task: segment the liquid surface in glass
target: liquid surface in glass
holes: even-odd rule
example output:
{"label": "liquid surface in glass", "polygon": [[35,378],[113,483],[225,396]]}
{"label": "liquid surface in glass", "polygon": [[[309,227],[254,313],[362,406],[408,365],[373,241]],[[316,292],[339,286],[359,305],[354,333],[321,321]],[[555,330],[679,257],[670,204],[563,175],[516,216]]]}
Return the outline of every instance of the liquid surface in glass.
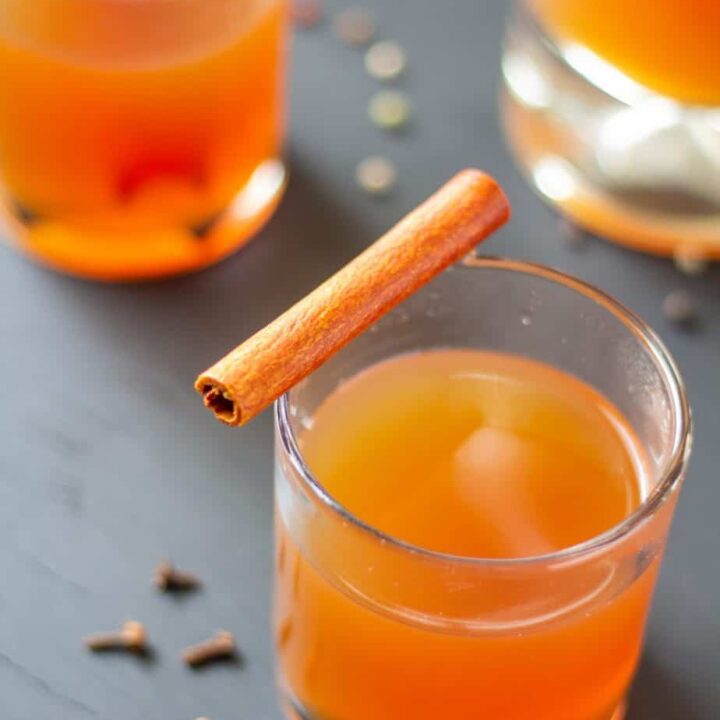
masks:
{"label": "liquid surface in glass", "polygon": [[638,505],[641,495],[633,435],[618,411],[596,391],[574,378],[539,363],[514,357],[469,351],[443,351],[404,356],[384,362],[350,380],[327,399],[315,415],[313,430],[304,437],[302,448],[311,469],[334,498],[365,522],[395,537],[427,549],[466,556],[504,558],[545,554],[585,541],[617,524]]}
{"label": "liquid surface in glass", "polygon": [[549,31],[561,41],[571,41],[585,46],[647,88],[689,104],[720,105],[720,45],[717,41],[720,31],[720,3],[714,0],[580,0],[530,0]]}

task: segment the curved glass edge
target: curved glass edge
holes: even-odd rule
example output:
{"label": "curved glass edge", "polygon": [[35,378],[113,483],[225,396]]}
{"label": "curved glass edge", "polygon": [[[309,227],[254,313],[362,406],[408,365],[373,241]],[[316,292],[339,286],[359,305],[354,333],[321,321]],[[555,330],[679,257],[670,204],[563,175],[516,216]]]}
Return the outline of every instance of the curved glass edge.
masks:
{"label": "curved glass edge", "polygon": [[666,464],[659,472],[660,478],[650,493],[632,514],[606,531],[586,541],[552,553],[518,558],[489,558],[464,556],[430,550],[412,544],[381,531],[357,517],[334,498],[317,479],[304,461],[290,419],[288,392],[277,400],[274,407],[275,424],[282,447],[292,466],[315,497],[326,507],[362,532],[390,547],[436,562],[491,567],[520,567],[574,561],[619,542],[655,514],[681,482],[690,454],[692,442],[692,418],[684,385],[677,366],[661,339],[640,317],[603,291],[590,284],[559,271],[539,264],[494,257],[478,257],[473,253],[460,262],[464,267],[519,272],[548,280],[560,284],[593,300],[622,321],[636,336],[656,362],[666,381],[672,401],[672,415],[676,420],[672,451]]}

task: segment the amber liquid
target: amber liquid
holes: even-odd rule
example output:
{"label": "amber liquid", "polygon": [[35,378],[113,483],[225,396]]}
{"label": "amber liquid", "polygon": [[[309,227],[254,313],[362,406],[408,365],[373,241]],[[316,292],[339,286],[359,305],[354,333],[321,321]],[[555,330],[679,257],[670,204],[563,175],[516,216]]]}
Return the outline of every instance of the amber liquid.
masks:
{"label": "amber liquid", "polygon": [[220,258],[256,231],[272,210],[273,195],[253,205],[253,198],[242,197],[259,167],[280,157],[283,128],[282,86],[286,4],[284,0],[187,0],[183,2],[108,0],[7,0],[0,11],[0,179],[4,188],[4,210],[11,234],[21,248],[60,269],[94,277],[113,279],[155,276],[194,269]]}
{"label": "amber liquid", "polygon": [[[513,558],[547,554],[586,541],[617,524],[638,506],[643,496],[642,451],[625,419],[603,396],[577,379],[534,361],[490,353],[447,350],[397,357],[368,369],[340,387],[317,409],[311,429],[302,437],[302,451],[311,469],[331,495],[360,519],[391,536],[426,549],[468,557]],[[281,675],[290,693],[312,720],[438,720],[611,720],[621,703],[637,661],[655,571],[653,567],[612,600],[561,621],[522,631],[452,633],[402,622],[362,606],[323,578],[302,553],[279,518],[276,617]],[[414,579],[404,575],[402,583],[415,582],[424,602],[442,608],[442,597],[432,598],[433,587],[420,572]],[[341,559],[347,550],[337,544],[327,551]],[[370,549],[366,565],[375,564]]]}
{"label": "amber liquid", "polygon": [[531,0],[539,16],[550,32],[561,40],[569,40],[585,46],[635,80],[649,89],[689,104],[720,105],[720,3],[712,0]]}

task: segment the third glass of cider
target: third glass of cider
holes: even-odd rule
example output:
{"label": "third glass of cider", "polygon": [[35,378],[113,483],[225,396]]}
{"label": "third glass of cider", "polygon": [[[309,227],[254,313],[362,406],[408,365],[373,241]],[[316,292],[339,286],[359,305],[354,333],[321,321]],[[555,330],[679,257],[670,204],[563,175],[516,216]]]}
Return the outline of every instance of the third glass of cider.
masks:
{"label": "third glass of cider", "polygon": [[395,310],[277,403],[275,623],[278,677],[287,718],[309,720],[477,720],[619,720],[626,711],[626,697],[640,656],[651,600],[688,455],[690,417],[681,380],[664,346],[642,321],[598,290],[548,269],[510,261],[470,259],[448,271]]}
{"label": "third glass of cider", "polygon": [[516,0],[509,22],[503,64],[506,91],[503,97],[504,126],[513,151],[535,189],[581,225],[611,239],[645,252],[704,260],[720,257],[720,127],[717,122],[720,94],[720,4],[712,0]]}

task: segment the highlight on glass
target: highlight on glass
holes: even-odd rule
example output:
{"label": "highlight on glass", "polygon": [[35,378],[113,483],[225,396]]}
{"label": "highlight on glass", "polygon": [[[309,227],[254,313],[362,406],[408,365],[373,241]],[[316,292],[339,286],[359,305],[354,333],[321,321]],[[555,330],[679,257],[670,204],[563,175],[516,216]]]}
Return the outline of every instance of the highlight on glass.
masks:
{"label": "highlight on glass", "polygon": [[507,260],[470,259],[439,276],[281,398],[276,405],[276,548],[275,629],[278,680],[288,718],[307,720],[396,720],[400,717],[526,720],[617,720],[624,716],[627,693],[639,660],[650,603],[689,452],[690,420],[686,397],[674,363],[654,333],[635,316],[600,291],[550,269]]}
{"label": "highlight on glass", "polygon": [[286,182],[281,150],[284,131],[284,82],[287,0],[6,0],[0,4],[0,201],[4,232],[21,250],[57,269],[99,279],[140,279],[193,270],[216,261],[247,241],[272,214]]}

